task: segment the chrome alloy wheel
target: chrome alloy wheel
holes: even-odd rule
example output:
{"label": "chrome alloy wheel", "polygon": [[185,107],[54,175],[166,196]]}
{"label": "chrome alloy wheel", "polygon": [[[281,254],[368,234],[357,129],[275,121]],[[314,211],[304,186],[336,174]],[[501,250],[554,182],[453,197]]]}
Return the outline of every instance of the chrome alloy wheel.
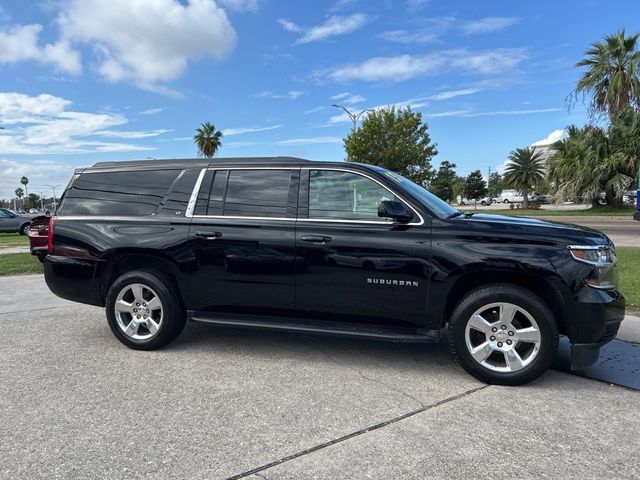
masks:
{"label": "chrome alloy wheel", "polygon": [[136,283],[132,283],[124,287],[117,296],[114,308],[116,320],[119,328],[127,336],[136,340],[147,340],[156,335],[160,328],[163,318],[163,309],[161,301],[156,292],[144,284]]}
{"label": "chrome alloy wheel", "polygon": [[477,310],[468,320],[465,330],[465,343],[469,352],[476,362],[489,370],[506,373],[516,372],[525,368],[533,362],[539,353],[542,339],[540,329],[534,318],[523,308],[511,303],[499,302],[486,305]]}

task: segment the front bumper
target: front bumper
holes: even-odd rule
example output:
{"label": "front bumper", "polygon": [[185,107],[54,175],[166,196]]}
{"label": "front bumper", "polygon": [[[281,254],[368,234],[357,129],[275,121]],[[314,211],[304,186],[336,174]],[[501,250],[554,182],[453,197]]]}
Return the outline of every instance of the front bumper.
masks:
{"label": "front bumper", "polygon": [[573,319],[567,333],[571,344],[571,368],[575,370],[587,367],[597,361],[601,347],[616,337],[625,313],[625,300],[621,293],[616,290],[599,290],[585,285],[577,294],[573,314]]}

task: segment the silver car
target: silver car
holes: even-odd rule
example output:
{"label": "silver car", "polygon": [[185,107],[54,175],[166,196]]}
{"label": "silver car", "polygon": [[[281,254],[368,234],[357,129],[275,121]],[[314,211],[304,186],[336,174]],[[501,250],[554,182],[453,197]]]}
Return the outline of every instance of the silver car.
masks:
{"label": "silver car", "polygon": [[28,215],[24,215],[16,214],[7,209],[0,208],[0,232],[9,233],[19,232],[22,235],[27,235],[32,217]]}

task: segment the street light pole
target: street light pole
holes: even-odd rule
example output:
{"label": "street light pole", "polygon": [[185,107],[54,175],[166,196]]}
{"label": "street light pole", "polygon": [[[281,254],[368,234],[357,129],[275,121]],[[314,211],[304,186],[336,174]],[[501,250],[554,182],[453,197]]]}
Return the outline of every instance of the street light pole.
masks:
{"label": "street light pole", "polygon": [[61,187],[58,185],[45,185],[51,188],[53,192],[53,198],[54,202],[53,204],[54,212],[55,212],[57,205],[57,201],[55,189]]}
{"label": "street light pole", "polygon": [[371,109],[366,109],[356,114],[355,114],[350,111],[345,107],[341,105],[335,104],[330,105],[333,107],[342,109],[348,116],[351,120],[353,124],[353,130],[355,130],[358,119],[365,113],[368,112],[372,112],[375,110]]}

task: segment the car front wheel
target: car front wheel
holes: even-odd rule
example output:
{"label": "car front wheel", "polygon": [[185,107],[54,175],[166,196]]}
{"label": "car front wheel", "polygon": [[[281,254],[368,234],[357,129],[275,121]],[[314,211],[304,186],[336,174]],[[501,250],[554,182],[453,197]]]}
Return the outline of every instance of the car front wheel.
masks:
{"label": "car front wheel", "polygon": [[493,384],[510,385],[520,385],[533,380],[541,375],[550,367],[557,349],[558,341],[558,328],[552,313],[542,299],[532,292],[516,286],[498,284],[481,288],[471,292],[460,302],[453,312],[449,326],[449,342],[454,358],[460,362],[465,370],[480,380]]}
{"label": "car front wheel", "polygon": [[170,278],[160,273],[145,271],[133,271],[124,274],[114,281],[109,290],[106,300],[106,313],[109,326],[118,340],[130,348],[142,350],[152,350],[160,348],[168,344],[180,334],[186,322],[186,315],[175,286]]}
{"label": "car front wheel", "polygon": [[19,231],[20,235],[24,235],[22,236],[28,235],[29,229],[29,223],[25,223],[27,224],[22,225]]}

